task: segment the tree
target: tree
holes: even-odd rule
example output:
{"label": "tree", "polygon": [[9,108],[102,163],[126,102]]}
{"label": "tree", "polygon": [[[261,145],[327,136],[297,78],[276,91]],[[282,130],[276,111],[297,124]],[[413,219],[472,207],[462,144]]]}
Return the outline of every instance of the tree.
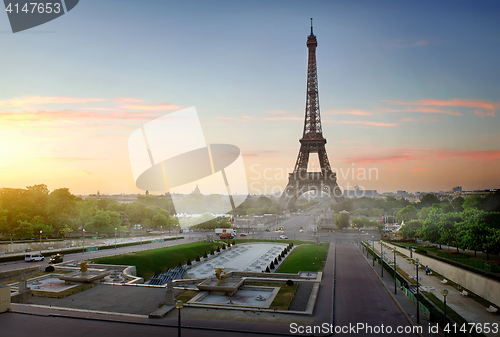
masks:
{"label": "tree", "polygon": [[348,227],[349,225],[349,220],[350,216],[349,213],[345,212],[340,212],[335,215],[335,225],[341,230]]}
{"label": "tree", "polygon": [[162,227],[166,229],[168,226],[169,222],[169,218],[163,214],[159,213],[158,213],[153,217],[152,222],[153,220],[153,226],[157,228],[158,228]]}
{"label": "tree", "polygon": [[422,228],[423,224],[422,221],[416,220],[410,220],[404,224],[400,229],[400,231],[404,237],[417,237],[419,232]]}
{"label": "tree", "polygon": [[13,231],[15,236],[18,238],[30,238],[34,237],[34,233],[32,227],[30,223],[26,221],[22,221],[15,227]]}
{"label": "tree", "polygon": [[114,231],[114,227],[111,226],[111,218],[107,212],[106,211],[98,210],[93,217],[91,222],[87,225],[89,231],[91,232],[100,233],[98,232],[105,233],[109,233]]}
{"label": "tree", "polygon": [[407,221],[415,219],[419,218],[418,217],[418,212],[416,208],[412,205],[408,205],[398,212],[397,211],[396,218],[397,222],[400,223],[403,221]]}
{"label": "tree", "polygon": [[48,222],[52,225],[56,232],[58,232],[67,225],[75,224],[77,221],[77,202],[79,199],[70,193],[68,188],[61,188],[53,191],[49,194],[47,204]]}
{"label": "tree", "polygon": [[425,207],[429,207],[433,205],[434,204],[439,204],[440,202],[439,198],[432,194],[425,194],[420,200],[418,204],[417,202],[417,207],[421,208]]}
{"label": "tree", "polygon": [[465,198],[463,203],[462,206],[464,209],[465,210],[474,208],[477,209],[481,209],[481,208],[483,201],[483,197],[479,195],[473,195]]}
{"label": "tree", "polygon": [[138,224],[142,224],[143,221],[146,217],[146,205],[142,203],[138,202],[133,202],[129,204],[128,204],[126,208],[126,212],[129,218],[132,225]]}
{"label": "tree", "polygon": [[464,208],[462,206],[465,200],[463,197],[459,196],[458,196],[451,201],[451,205],[455,211],[456,212],[462,212]]}

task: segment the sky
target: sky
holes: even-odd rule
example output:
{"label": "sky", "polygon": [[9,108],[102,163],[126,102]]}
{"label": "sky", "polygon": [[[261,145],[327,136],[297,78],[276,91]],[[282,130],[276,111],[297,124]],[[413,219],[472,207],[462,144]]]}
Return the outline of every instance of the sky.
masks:
{"label": "sky", "polygon": [[[467,190],[496,188],[500,186],[500,68],[497,63],[500,52],[500,3],[496,1],[410,1],[156,1],[84,0],[68,13],[41,26],[13,34],[6,13],[0,13],[0,187],[22,188],[37,184],[46,184],[50,190],[66,187],[75,194],[145,193],[136,186],[129,156],[129,137],[147,123],[167,114],[190,107],[196,107],[206,144],[233,144],[241,149],[250,193],[272,193],[283,189],[297,158],[303,129],[306,93],[307,53],[306,41],[310,31],[310,17],[314,18],[314,33],[318,38],[317,59],[321,118],[330,164],[337,172],[339,186],[343,189],[359,186],[379,191],[448,191],[457,185]],[[184,137],[166,137],[165,147],[174,147],[190,138],[187,133]],[[319,167],[316,159],[309,164],[312,171]],[[192,184],[184,191],[191,192]]]}

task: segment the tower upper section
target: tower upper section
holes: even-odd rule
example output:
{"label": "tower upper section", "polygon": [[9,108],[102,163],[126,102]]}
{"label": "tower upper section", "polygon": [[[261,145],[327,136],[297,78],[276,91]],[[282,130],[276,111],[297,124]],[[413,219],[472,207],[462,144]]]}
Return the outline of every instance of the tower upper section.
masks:
{"label": "tower upper section", "polygon": [[317,76],[316,55],[317,40],[315,35],[313,34],[312,17],[311,19],[311,34],[307,37],[308,59],[307,90],[306,97],[306,104],[304,128],[303,136],[302,140],[324,140],[322,133],[322,129],[321,122],[319,105],[318,82]]}

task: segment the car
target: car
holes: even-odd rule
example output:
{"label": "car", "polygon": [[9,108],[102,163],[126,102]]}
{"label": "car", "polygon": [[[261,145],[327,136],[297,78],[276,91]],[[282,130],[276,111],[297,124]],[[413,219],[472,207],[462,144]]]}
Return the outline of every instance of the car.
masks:
{"label": "car", "polygon": [[240,236],[245,237],[248,235],[244,233],[241,233]]}
{"label": "car", "polygon": [[305,231],[302,229],[300,229],[299,232],[301,232],[301,233]]}
{"label": "car", "polygon": [[55,254],[57,255],[52,255],[50,258],[49,264],[54,264],[63,262],[63,256],[65,255]]}
{"label": "car", "polygon": [[38,253],[33,254],[29,253],[25,255],[25,261],[27,262],[44,261],[44,256]]}
{"label": "car", "polygon": [[280,239],[288,239],[286,235],[280,235]]}

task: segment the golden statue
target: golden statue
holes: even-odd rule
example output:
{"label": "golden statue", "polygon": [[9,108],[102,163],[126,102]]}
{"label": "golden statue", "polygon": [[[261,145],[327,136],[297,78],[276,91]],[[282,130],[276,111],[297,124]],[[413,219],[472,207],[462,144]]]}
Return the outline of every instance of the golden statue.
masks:
{"label": "golden statue", "polygon": [[215,274],[218,281],[218,285],[220,285],[225,284],[227,275],[224,271],[225,268],[215,268],[214,266],[215,272]]}
{"label": "golden statue", "polygon": [[88,267],[88,262],[81,262],[81,271],[82,273],[87,271]]}

